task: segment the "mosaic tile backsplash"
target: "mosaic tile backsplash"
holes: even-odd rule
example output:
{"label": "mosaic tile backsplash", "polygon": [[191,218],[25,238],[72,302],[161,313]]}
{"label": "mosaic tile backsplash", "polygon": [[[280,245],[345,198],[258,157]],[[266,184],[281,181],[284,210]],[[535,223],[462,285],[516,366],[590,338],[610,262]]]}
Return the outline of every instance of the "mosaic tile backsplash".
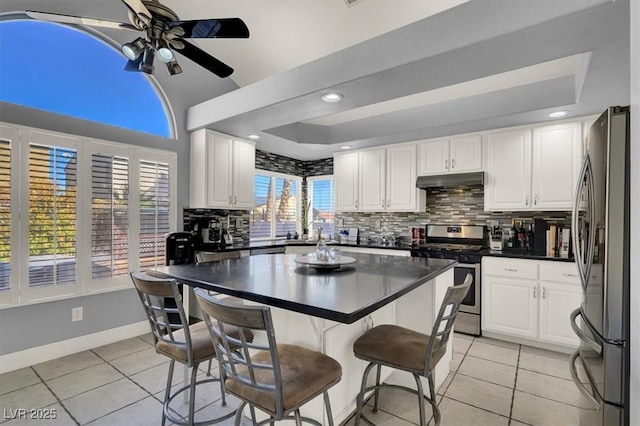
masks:
{"label": "mosaic tile backsplash", "polygon": [[494,221],[500,223],[504,230],[510,228],[512,218],[519,222],[532,223],[534,219],[545,219],[548,223],[566,226],[570,224],[570,212],[484,212],[484,186],[467,186],[466,187],[429,189],[427,192],[426,211],[417,213],[390,212],[374,213],[348,212],[336,214],[338,227],[358,227],[362,239],[375,236],[386,235],[392,235],[409,239],[409,228],[429,224],[462,224],[491,226]]}

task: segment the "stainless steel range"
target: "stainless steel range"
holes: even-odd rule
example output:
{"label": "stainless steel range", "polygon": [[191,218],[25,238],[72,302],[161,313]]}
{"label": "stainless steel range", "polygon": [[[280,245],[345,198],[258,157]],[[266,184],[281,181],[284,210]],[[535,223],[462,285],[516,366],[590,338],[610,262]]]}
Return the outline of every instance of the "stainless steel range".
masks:
{"label": "stainless steel range", "polygon": [[473,282],[466,296],[461,305],[459,313],[454,326],[455,331],[478,336],[481,334],[481,299],[480,272],[482,252],[487,246],[487,240],[488,230],[486,226],[460,225],[426,225],[425,242],[411,247],[411,255],[415,257],[423,257],[453,259],[460,263],[454,267],[454,284],[462,284],[467,274],[472,274]]}

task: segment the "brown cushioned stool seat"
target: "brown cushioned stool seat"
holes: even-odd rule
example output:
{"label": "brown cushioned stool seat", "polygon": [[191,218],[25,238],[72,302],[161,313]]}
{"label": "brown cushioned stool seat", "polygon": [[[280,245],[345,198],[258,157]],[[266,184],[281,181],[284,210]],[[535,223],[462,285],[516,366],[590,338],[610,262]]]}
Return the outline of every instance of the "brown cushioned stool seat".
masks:
{"label": "brown cushioned stool seat", "polygon": [[[353,346],[353,350],[356,357],[369,361],[374,360],[389,366],[421,374],[424,370],[430,336],[402,327],[394,325],[380,325],[369,330],[356,340]],[[443,348],[432,355],[429,369],[434,368],[447,349]]]}
{"label": "brown cushioned stool seat", "polygon": [[[210,333],[204,321],[202,321],[189,326],[192,346],[192,354],[194,362],[199,362],[210,359],[215,356],[215,349],[212,342]],[[188,358],[183,329],[173,332],[174,342],[163,340],[159,340],[156,344],[156,351],[180,362],[186,363]],[[239,338],[239,329],[235,327],[228,327],[224,330],[235,338]],[[243,330],[247,340],[252,341],[254,336],[250,330]]]}
{"label": "brown cushioned stool seat", "polygon": [[[331,357],[299,346],[286,344],[277,344],[277,350],[279,354],[283,388],[283,411],[288,411],[295,407],[300,406],[326,388],[340,380],[342,373],[341,365]],[[258,390],[232,379],[228,378],[225,383],[227,390],[245,400],[273,414],[276,410],[274,394]],[[273,372],[264,370],[255,370],[256,381],[266,384],[274,384]],[[267,364],[271,363],[271,356],[269,351],[261,351],[252,356],[253,363]],[[245,366],[237,368],[240,375],[248,378],[248,370]]]}

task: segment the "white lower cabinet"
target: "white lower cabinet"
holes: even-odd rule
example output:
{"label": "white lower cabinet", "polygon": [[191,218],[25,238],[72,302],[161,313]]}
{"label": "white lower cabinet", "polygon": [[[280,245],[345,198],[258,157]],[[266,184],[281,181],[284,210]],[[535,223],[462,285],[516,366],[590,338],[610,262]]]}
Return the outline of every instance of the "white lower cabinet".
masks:
{"label": "white lower cabinet", "polygon": [[482,330],[487,332],[527,339],[548,344],[574,347],[578,345],[578,339],[571,329],[569,316],[572,311],[581,305],[582,293],[575,264],[555,261],[542,261],[518,259],[484,257],[482,263]]}
{"label": "white lower cabinet", "polygon": [[484,305],[482,311],[483,330],[499,332],[530,338],[537,338],[537,325],[538,315],[537,302],[534,297],[537,285],[536,281],[524,280],[487,275],[482,281]]}

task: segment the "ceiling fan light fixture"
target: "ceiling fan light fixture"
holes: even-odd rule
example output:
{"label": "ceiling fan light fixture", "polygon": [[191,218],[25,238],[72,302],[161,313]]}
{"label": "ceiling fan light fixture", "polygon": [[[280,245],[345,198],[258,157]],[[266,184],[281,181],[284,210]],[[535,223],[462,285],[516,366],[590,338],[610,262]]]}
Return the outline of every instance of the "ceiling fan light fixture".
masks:
{"label": "ceiling fan light fixture", "polygon": [[145,49],[146,45],[145,40],[141,38],[139,38],[134,41],[130,43],[126,43],[121,46],[121,52],[130,60],[136,60]]}
{"label": "ceiling fan light fixture", "polygon": [[174,75],[182,73],[182,69],[174,57],[174,59],[167,63],[167,68],[170,75]]}
{"label": "ceiling fan light fixture", "polygon": [[144,52],[144,58],[142,62],[140,63],[139,68],[140,71],[149,74],[153,74],[154,68],[153,64],[154,58],[154,53],[152,49],[146,49]]}

